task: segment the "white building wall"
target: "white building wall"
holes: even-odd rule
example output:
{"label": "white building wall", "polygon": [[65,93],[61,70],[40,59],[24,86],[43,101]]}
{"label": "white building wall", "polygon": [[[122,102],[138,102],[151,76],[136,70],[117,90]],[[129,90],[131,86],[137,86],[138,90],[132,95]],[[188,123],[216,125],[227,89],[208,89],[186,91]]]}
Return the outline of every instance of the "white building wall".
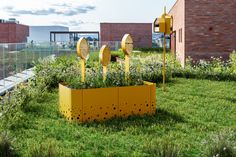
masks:
{"label": "white building wall", "polygon": [[[29,42],[33,41],[36,42],[50,42],[50,32],[53,31],[69,31],[69,28],[68,27],[60,26],[30,26],[29,31],[28,43]],[[66,41],[64,42],[69,41],[69,35],[57,35],[56,37],[57,41]]]}

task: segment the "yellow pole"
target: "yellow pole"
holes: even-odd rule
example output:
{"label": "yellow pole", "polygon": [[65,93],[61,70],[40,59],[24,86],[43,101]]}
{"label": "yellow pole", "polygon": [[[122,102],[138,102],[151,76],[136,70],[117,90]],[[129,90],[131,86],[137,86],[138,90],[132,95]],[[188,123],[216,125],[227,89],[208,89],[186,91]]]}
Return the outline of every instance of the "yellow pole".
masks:
{"label": "yellow pole", "polygon": [[81,82],[84,83],[85,81],[85,60],[83,59],[81,59],[80,63],[81,61]]}
{"label": "yellow pole", "polygon": [[163,53],[163,91],[166,91],[165,83],[166,75],[166,37],[164,33],[164,38]]}
{"label": "yellow pole", "polygon": [[125,77],[126,81],[129,80],[129,56],[127,55],[125,55]]}
{"label": "yellow pole", "polygon": [[107,66],[103,66],[103,80],[105,83],[107,72]]}

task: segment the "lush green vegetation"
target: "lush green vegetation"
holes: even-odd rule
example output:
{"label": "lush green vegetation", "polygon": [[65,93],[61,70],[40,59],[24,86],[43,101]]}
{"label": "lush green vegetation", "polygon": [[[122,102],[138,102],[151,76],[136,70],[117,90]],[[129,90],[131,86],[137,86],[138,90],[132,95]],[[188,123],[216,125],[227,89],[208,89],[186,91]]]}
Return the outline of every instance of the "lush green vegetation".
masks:
{"label": "lush green vegetation", "polygon": [[[178,156],[210,156],[212,152],[215,153],[227,151],[231,149],[235,152],[236,130],[236,101],[235,97],[236,93],[236,82],[220,82],[204,80],[180,79],[174,79],[173,82],[168,84],[167,92],[163,93],[160,87],[157,88],[157,101],[158,107],[157,114],[153,116],[141,117],[131,117],[127,119],[116,119],[101,123],[80,124],[70,123],[65,120],[59,113],[58,108],[58,97],[57,90],[44,94],[39,97],[35,97],[28,102],[26,106],[22,107],[21,112],[17,113],[20,118],[15,117],[15,112],[7,116],[15,119],[5,122],[5,129],[15,141],[12,144],[17,154],[21,156],[46,156],[49,154],[54,154],[54,156],[158,156],[158,154],[163,154],[163,149],[169,153],[178,154]],[[219,148],[218,152],[214,152],[213,148]],[[23,95],[25,91],[20,90]]]}
{"label": "lush green vegetation", "polygon": [[[202,61],[194,65],[189,61],[185,69],[180,68],[179,62],[178,64],[169,53],[167,56],[167,93],[161,90],[161,84],[158,84],[157,91],[157,102],[158,106],[157,114],[153,116],[135,117],[130,117],[127,119],[115,119],[100,123],[78,124],[74,123],[70,123],[63,118],[58,110],[58,91],[57,87],[59,82],[67,82],[74,88],[95,88],[115,86],[138,85],[144,80],[160,83],[162,79],[162,69],[161,54],[147,52],[143,53],[133,53],[131,68],[131,79],[127,82],[124,78],[123,65],[116,63],[112,63],[109,68],[108,78],[107,82],[103,83],[101,74],[102,68],[98,61],[98,53],[94,53],[90,59],[93,61],[87,61],[87,82],[84,84],[80,84],[80,67],[78,59],[75,55],[65,56],[54,59],[56,60],[48,59],[40,60],[35,69],[36,77],[25,85],[21,85],[12,92],[5,95],[3,103],[0,109],[0,133],[0,156],[34,156],[36,157],[57,156],[165,156],[171,157],[178,156],[207,156],[211,157],[216,155],[226,157],[236,156],[235,152],[236,142],[236,86],[235,77],[236,53],[232,53],[229,62],[223,62],[219,59],[215,59],[211,62]],[[121,55],[120,52],[112,52],[116,55]],[[219,82],[214,80],[229,80]],[[197,79],[187,79],[185,78],[199,78]],[[201,78],[208,79],[203,81]]]}
{"label": "lush green vegetation", "polygon": [[227,61],[222,61],[222,58],[214,58],[213,56],[211,61],[206,61],[202,60],[199,62],[193,64],[193,63],[190,57],[188,60],[186,66],[184,69],[177,66],[174,67],[172,71],[172,76],[175,77],[195,78],[203,79],[220,80],[232,80],[236,81],[236,52],[234,52],[230,55],[230,59]]}

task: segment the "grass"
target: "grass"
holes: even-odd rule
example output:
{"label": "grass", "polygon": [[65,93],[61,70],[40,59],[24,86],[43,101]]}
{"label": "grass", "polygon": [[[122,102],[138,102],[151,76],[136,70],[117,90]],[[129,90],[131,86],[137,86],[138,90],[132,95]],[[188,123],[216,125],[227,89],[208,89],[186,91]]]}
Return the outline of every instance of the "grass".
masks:
{"label": "grass", "polygon": [[[119,119],[114,119],[106,122],[100,123],[79,124],[67,122],[59,113],[58,108],[58,96],[57,91],[52,92],[40,99],[31,103],[28,111],[24,114],[24,118],[12,125],[16,126],[10,131],[12,137],[16,138],[16,147],[19,156],[36,156],[42,152],[46,154],[54,154],[54,156],[157,156],[163,153],[160,149],[163,147],[175,152],[168,154],[179,154],[179,156],[192,156],[190,157],[204,156],[210,143],[209,142],[212,136],[223,132],[236,132],[236,82],[221,82],[205,80],[183,79],[174,79],[172,83],[168,84],[167,92],[162,92],[161,88],[157,88],[157,113],[155,116],[137,117],[131,117],[125,120]],[[236,140],[235,135],[233,140]]]}

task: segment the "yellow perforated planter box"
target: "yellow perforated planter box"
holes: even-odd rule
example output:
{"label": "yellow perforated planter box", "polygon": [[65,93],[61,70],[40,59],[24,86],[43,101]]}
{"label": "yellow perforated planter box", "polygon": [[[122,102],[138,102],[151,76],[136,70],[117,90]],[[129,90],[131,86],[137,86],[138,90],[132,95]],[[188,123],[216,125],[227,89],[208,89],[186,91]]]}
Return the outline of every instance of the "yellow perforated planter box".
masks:
{"label": "yellow perforated planter box", "polygon": [[144,85],[138,86],[115,87],[107,88],[85,89],[72,89],[68,88],[65,84],[59,84],[59,95],[60,111],[67,119],[71,121],[71,120],[81,122],[97,121],[101,121],[109,119],[116,117],[127,117],[131,115],[151,115],[155,114],[156,110],[156,84],[154,83],[144,82]]}

